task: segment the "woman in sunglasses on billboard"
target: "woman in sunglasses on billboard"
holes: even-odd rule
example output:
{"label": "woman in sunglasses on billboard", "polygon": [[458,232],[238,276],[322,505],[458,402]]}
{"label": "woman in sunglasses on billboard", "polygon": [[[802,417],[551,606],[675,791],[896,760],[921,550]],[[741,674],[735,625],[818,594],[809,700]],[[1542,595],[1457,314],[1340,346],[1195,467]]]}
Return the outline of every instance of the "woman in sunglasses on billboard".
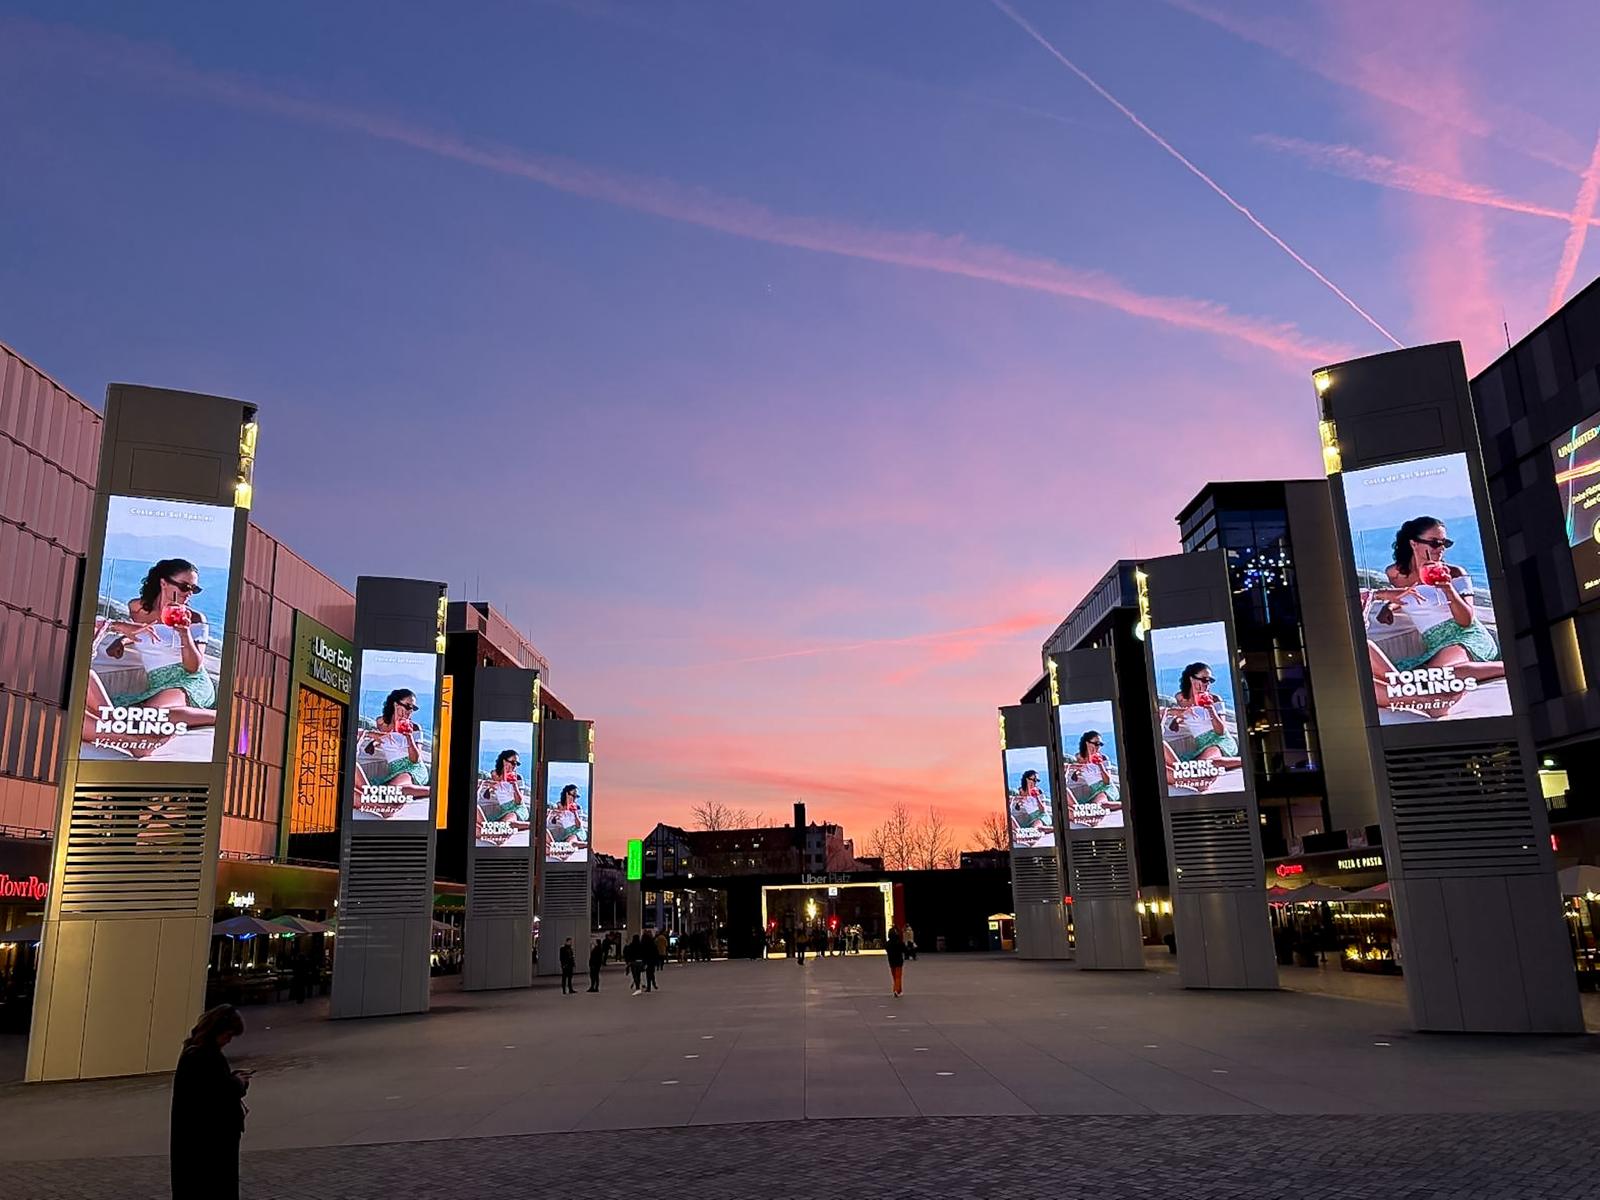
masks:
{"label": "woman in sunglasses on billboard", "polygon": [[[519,775],[520,759],[517,750],[507,749],[498,753],[492,773],[480,784],[478,800],[478,841],[497,840],[497,844],[503,843],[517,832],[530,829],[531,805]],[[484,823],[493,823],[504,828],[503,832],[486,836],[483,831]]]}
{"label": "woman in sunglasses on billboard", "polygon": [[146,574],[138,597],[128,601],[128,618],[105,621],[96,632],[117,634],[104,648],[109,657],[120,660],[132,652],[146,673],[143,688],[109,696],[109,703],[115,707],[136,706],[167,710],[170,720],[192,727],[215,724],[216,693],[214,680],[205,669],[206,621],[203,613],[189,606],[189,600],[203,592],[195,565],[187,560],[176,558],[157,561]]}
{"label": "woman in sunglasses on billboard", "polygon": [[[1162,711],[1163,744],[1169,787],[1174,783],[1174,764],[1180,761],[1209,762],[1221,772],[1237,769],[1242,765],[1237,737],[1230,724],[1227,708],[1222,696],[1210,690],[1217,677],[1207,662],[1193,662],[1184,667],[1173,702]],[[1171,744],[1173,736],[1187,733],[1193,737],[1193,749],[1185,754],[1179,754]]]}
{"label": "woman in sunglasses on billboard", "polygon": [[[1392,562],[1385,571],[1390,587],[1373,589],[1363,598],[1364,609],[1375,600],[1383,603],[1370,618],[1383,626],[1392,626],[1400,615],[1408,618],[1422,641],[1414,653],[1392,658],[1369,638],[1369,655],[1376,677],[1379,706],[1393,704],[1383,680],[1391,672],[1409,672],[1424,668],[1450,668],[1454,676],[1483,682],[1505,676],[1498,640],[1477,615],[1472,578],[1462,566],[1444,561],[1446,552],[1454,546],[1442,521],[1430,516],[1419,516],[1404,523],[1395,533]],[[1431,697],[1427,705],[1412,705],[1432,715],[1441,715],[1450,705],[1443,698]]]}
{"label": "woman in sunglasses on billboard", "polygon": [[414,717],[419,708],[415,692],[400,687],[390,692],[385,699],[381,715],[374,723],[374,729],[361,735],[365,754],[379,759],[382,765],[361,771],[361,783],[376,786],[398,786],[405,797],[420,798],[429,796],[429,769],[423,758]]}
{"label": "woman in sunglasses on billboard", "polygon": [[1121,811],[1120,791],[1114,766],[1103,751],[1104,739],[1097,730],[1088,730],[1081,736],[1077,756],[1067,763],[1069,826],[1092,828],[1099,825],[1110,815]]}

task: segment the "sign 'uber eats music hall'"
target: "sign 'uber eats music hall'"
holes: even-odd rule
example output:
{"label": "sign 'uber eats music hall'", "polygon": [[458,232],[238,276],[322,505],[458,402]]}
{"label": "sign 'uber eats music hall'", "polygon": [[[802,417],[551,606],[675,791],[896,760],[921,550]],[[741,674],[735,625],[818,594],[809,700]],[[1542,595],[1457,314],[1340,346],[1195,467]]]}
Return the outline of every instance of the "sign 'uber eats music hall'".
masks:
{"label": "sign 'uber eats music hall'", "polygon": [[346,718],[352,694],[355,649],[351,642],[313,619],[297,611],[288,704],[289,745],[284,780],[285,798],[282,837],[292,833],[327,833],[337,829],[338,798],[342,771]]}

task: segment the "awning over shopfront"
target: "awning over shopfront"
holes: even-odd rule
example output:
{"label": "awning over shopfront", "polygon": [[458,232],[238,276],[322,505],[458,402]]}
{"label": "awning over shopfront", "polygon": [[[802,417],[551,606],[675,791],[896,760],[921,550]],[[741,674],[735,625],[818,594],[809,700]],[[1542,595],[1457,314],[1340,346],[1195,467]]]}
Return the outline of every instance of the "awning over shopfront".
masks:
{"label": "awning over shopfront", "polygon": [[0,945],[13,944],[28,944],[37,943],[42,936],[42,923],[34,923],[28,925],[20,926],[0,933]]}
{"label": "awning over shopfront", "polygon": [[1584,896],[1594,893],[1600,893],[1600,866],[1578,864],[1561,870],[1556,874],[1562,896]]}
{"label": "awning over shopfront", "polygon": [[[1271,903],[1285,905],[1326,902],[1338,902],[1350,900],[1351,894],[1340,889],[1314,883],[1295,889],[1282,889],[1282,895],[1273,899]],[[1276,892],[1280,889],[1271,889]]]}
{"label": "awning over shopfront", "polygon": [[253,917],[242,915],[214,923],[212,930],[213,936],[223,936],[237,938],[244,938],[256,936],[282,936],[290,932],[282,926]]}
{"label": "awning over shopfront", "polygon": [[1351,902],[1388,902],[1390,898],[1390,886],[1387,881],[1348,895],[1343,898]]}

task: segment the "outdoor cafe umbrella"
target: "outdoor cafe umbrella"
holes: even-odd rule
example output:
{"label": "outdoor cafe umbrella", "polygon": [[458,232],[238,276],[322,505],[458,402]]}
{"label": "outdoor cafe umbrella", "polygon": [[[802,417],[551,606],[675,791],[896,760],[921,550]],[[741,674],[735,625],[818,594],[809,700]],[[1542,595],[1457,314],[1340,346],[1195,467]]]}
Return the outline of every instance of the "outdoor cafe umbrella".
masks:
{"label": "outdoor cafe umbrella", "polygon": [[16,943],[21,944],[38,942],[42,936],[42,923],[34,923],[29,925],[20,926],[0,933],[0,944]]}
{"label": "outdoor cafe umbrella", "polygon": [[1581,864],[1562,869],[1556,874],[1562,896],[1584,896],[1590,893],[1600,893],[1600,866]]}
{"label": "outdoor cafe umbrella", "polygon": [[1313,883],[1290,891],[1278,902],[1290,904],[1325,902],[1337,902],[1349,900],[1351,896],[1343,890],[1319,884]]}
{"label": "outdoor cafe umbrella", "polygon": [[239,915],[214,924],[212,930],[213,936],[224,936],[232,938],[245,938],[259,935],[276,936],[284,934],[286,930],[281,926],[247,915]]}
{"label": "outdoor cafe umbrella", "polygon": [[329,925],[316,921],[287,915],[274,918],[268,923],[279,927],[280,931],[286,931],[298,934],[321,934],[329,931]]}
{"label": "outdoor cafe umbrella", "polygon": [[1385,881],[1366,889],[1347,895],[1343,899],[1347,901],[1373,902],[1378,901],[1390,901],[1390,884]]}

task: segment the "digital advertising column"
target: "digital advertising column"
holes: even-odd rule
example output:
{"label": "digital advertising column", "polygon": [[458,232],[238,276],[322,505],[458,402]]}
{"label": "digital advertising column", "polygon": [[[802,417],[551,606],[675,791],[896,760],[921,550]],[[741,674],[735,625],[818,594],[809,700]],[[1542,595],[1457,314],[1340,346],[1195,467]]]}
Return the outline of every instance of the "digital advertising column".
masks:
{"label": "digital advertising column", "polygon": [[1052,736],[1050,709],[1042,704],[1006,706],[999,710],[1002,767],[1010,849],[1018,957],[1034,959],[1067,959],[1072,957],[1066,929],[1058,836],[1060,807],[1051,797],[1054,779],[1049,748]]}
{"label": "digital advertising column", "polygon": [[99,470],[76,634],[69,712],[80,715],[69,727],[26,1070],[29,1081],[80,1079],[169,1071],[204,1004],[232,705],[237,612],[257,435],[254,407],[234,399],[114,384],[108,389]]}
{"label": "digital advertising column", "polygon": [[377,1016],[428,1010],[433,916],[436,787],[442,766],[437,760],[445,584],[431,581],[363,576],[357,580],[355,626],[357,653],[355,692],[347,736],[346,820],[342,823],[338,931],[329,1015],[336,1018]]}
{"label": "digital advertising column", "polygon": [[541,819],[543,861],[540,877],[538,974],[559,974],[559,948],[571,937],[578,962],[586,962],[591,935],[592,797],[594,770],[594,734],[592,721],[551,719],[545,722],[542,731],[546,740],[544,791]]}
{"label": "digital advertising column", "polygon": [[519,668],[477,667],[473,680],[473,790],[467,830],[467,870],[463,987],[468,990],[527,987],[532,985],[532,925],[535,881],[534,858],[542,840],[535,836],[540,806],[534,789],[538,774],[538,671]]}
{"label": "digital advertising column", "polygon": [[1232,625],[1232,591],[1223,551],[1204,551],[1141,562],[1136,577],[1148,662],[1154,727],[1171,882],[1174,930],[1180,977],[1185,988],[1237,989],[1278,987],[1278,975],[1268,913],[1258,815],[1245,730],[1240,722],[1243,706]]}
{"label": "digital advertising column", "polygon": [[1362,700],[1373,751],[1385,858],[1412,1021],[1422,1030],[1500,1032],[1583,1032],[1572,955],[1556,883],[1546,810],[1536,783],[1532,742],[1521,712],[1521,684],[1512,637],[1504,636],[1495,609],[1506,593],[1460,345],[1445,343],[1372,356],[1320,369],[1312,377],[1321,405],[1321,433],[1343,563],[1344,588],[1353,642],[1371,672]]}
{"label": "digital advertising column", "polygon": [[1131,810],[1122,772],[1122,736],[1117,716],[1117,681],[1111,648],[1078,650],[1046,657],[1052,707],[1063,847],[1068,867],[1077,965],[1084,969],[1144,969],[1141,925],[1135,905],[1138,899]]}

